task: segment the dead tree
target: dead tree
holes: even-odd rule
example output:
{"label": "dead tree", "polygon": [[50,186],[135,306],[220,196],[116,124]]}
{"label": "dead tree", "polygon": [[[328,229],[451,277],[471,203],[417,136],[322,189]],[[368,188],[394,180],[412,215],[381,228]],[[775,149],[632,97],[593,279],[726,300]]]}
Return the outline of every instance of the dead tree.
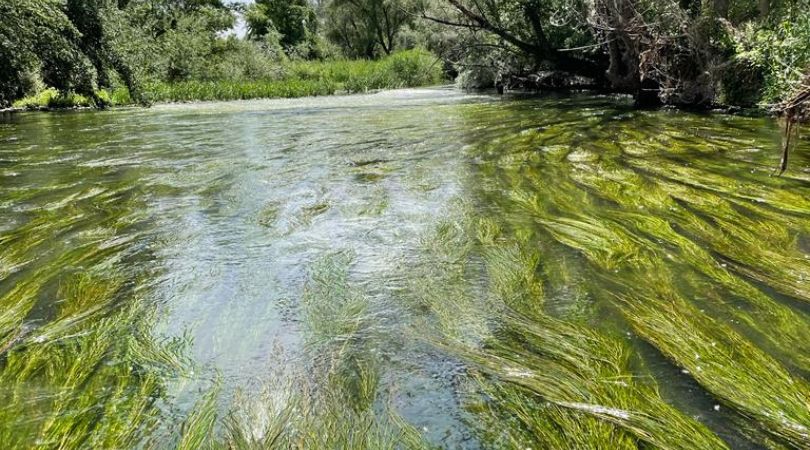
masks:
{"label": "dead tree", "polygon": [[782,117],[785,122],[785,126],[783,134],[782,154],[778,170],[778,175],[783,174],[787,170],[789,153],[792,141],[798,134],[798,128],[800,124],[810,121],[810,72],[808,72],[795,94],[775,107],[775,111]]}

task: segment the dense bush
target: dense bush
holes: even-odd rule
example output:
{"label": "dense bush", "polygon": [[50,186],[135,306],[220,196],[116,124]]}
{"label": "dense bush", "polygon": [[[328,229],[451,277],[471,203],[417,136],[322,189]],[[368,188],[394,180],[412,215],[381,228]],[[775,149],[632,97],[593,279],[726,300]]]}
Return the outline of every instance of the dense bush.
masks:
{"label": "dense bush", "polygon": [[79,49],[80,33],[68,18],[59,2],[50,0],[3,0],[0,4],[0,106],[8,105],[14,100],[31,91],[40,80],[51,86],[66,90],[75,89],[85,93],[92,92],[96,76],[94,68],[86,56]]}
{"label": "dense bush", "polygon": [[810,66],[810,8],[781,17],[773,24],[760,24],[748,23],[736,36],[737,46],[735,60],[760,73],[763,78],[761,101],[767,103],[775,103],[789,95],[797,86]]}
{"label": "dense bush", "polygon": [[[470,88],[489,87],[499,80],[524,79],[534,73],[550,71],[615,92],[634,94],[637,99],[686,106],[709,106],[719,103],[746,105],[776,103],[795,89],[810,63],[810,0],[325,0],[321,2],[269,0],[225,6],[222,0],[1,0],[0,5],[0,107],[26,96],[42,94],[26,104],[62,104],[69,99],[103,105],[124,101],[124,97],[110,93],[126,92],[129,100],[191,99],[195,92],[205,98],[252,98],[258,96],[294,96],[433,83],[435,73],[460,74],[459,85]],[[424,70],[430,56],[418,51],[398,53],[412,48],[426,48],[443,59]],[[247,26],[247,37],[236,37],[232,30],[240,13]],[[379,61],[350,63],[344,57]]]}

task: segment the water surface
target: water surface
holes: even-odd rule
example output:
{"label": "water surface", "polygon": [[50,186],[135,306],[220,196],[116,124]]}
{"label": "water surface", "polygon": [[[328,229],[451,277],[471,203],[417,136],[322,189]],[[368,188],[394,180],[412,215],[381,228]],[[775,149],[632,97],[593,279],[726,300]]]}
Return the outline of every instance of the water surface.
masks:
{"label": "water surface", "polygon": [[773,177],[781,137],[773,119],[632,109],[626,99],[610,97],[502,97],[463,94],[450,89],[424,89],[345,97],[160,106],[103,112],[15,114],[0,121],[0,440],[12,447],[81,448],[247,446],[362,448],[438,446],[445,448],[810,448],[810,142],[800,141],[786,176]]}

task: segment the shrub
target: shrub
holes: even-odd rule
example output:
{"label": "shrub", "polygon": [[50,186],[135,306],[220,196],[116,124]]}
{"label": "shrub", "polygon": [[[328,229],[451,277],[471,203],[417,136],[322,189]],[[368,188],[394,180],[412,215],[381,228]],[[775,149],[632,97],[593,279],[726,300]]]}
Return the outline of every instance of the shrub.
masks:
{"label": "shrub", "polygon": [[[252,42],[236,41],[227,45],[234,45],[236,49],[225,51],[226,55],[253,55],[255,61],[227,68],[227,60],[214,65],[219,71],[213,73],[218,77],[168,82],[151,82],[144,85],[147,99],[153,102],[175,102],[254,99],[259,98],[286,98],[329,95],[339,92],[356,93],[374,90],[431,85],[442,81],[442,67],[436,57],[424,50],[410,50],[397,53],[381,60],[278,61],[274,63],[256,54],[262,50]],[[93,106],[93,99],[70,92],[63,95],[51,88],[14,103],[17,108]],[[113,90],[96,92],[97,97],[106,104],[115,105],[133,104],[133,100],[125,87],[118,87]]]}
{"label": "shrub", "polygon": [[740,31],[737,37],[736,61],[753,68],[761,70],[763,75],[762,103],[775,103],[784,98],[798,86],[804,73],[810,66],[810,14],[799,14],[793,18],[783,18],[773,26],[749,24]]}
{"label": "shrub", "polygon": [[[24,98],[15,102],[13,106],[17,108],[33,109],[46,108],[90,107],[95,105],[94,101],[86,96],[69,91],[70,92],[62,93],[54,88],[48,88],[32,96]],[[106,100],[103,96],[99,97]]]}

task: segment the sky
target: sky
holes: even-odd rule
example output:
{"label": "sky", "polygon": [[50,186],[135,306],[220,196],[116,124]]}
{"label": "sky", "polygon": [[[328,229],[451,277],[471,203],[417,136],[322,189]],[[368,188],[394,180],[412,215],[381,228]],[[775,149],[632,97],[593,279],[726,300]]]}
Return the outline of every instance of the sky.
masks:
{"label": "sky", "polygon": [[[236,35],[241,38],[245,36],[247,32],[246,26],[244,21],[242,17],[238,15],[233,31]],[[232,0],[227,3],[248,4],[253,3],[253,0]]]}

